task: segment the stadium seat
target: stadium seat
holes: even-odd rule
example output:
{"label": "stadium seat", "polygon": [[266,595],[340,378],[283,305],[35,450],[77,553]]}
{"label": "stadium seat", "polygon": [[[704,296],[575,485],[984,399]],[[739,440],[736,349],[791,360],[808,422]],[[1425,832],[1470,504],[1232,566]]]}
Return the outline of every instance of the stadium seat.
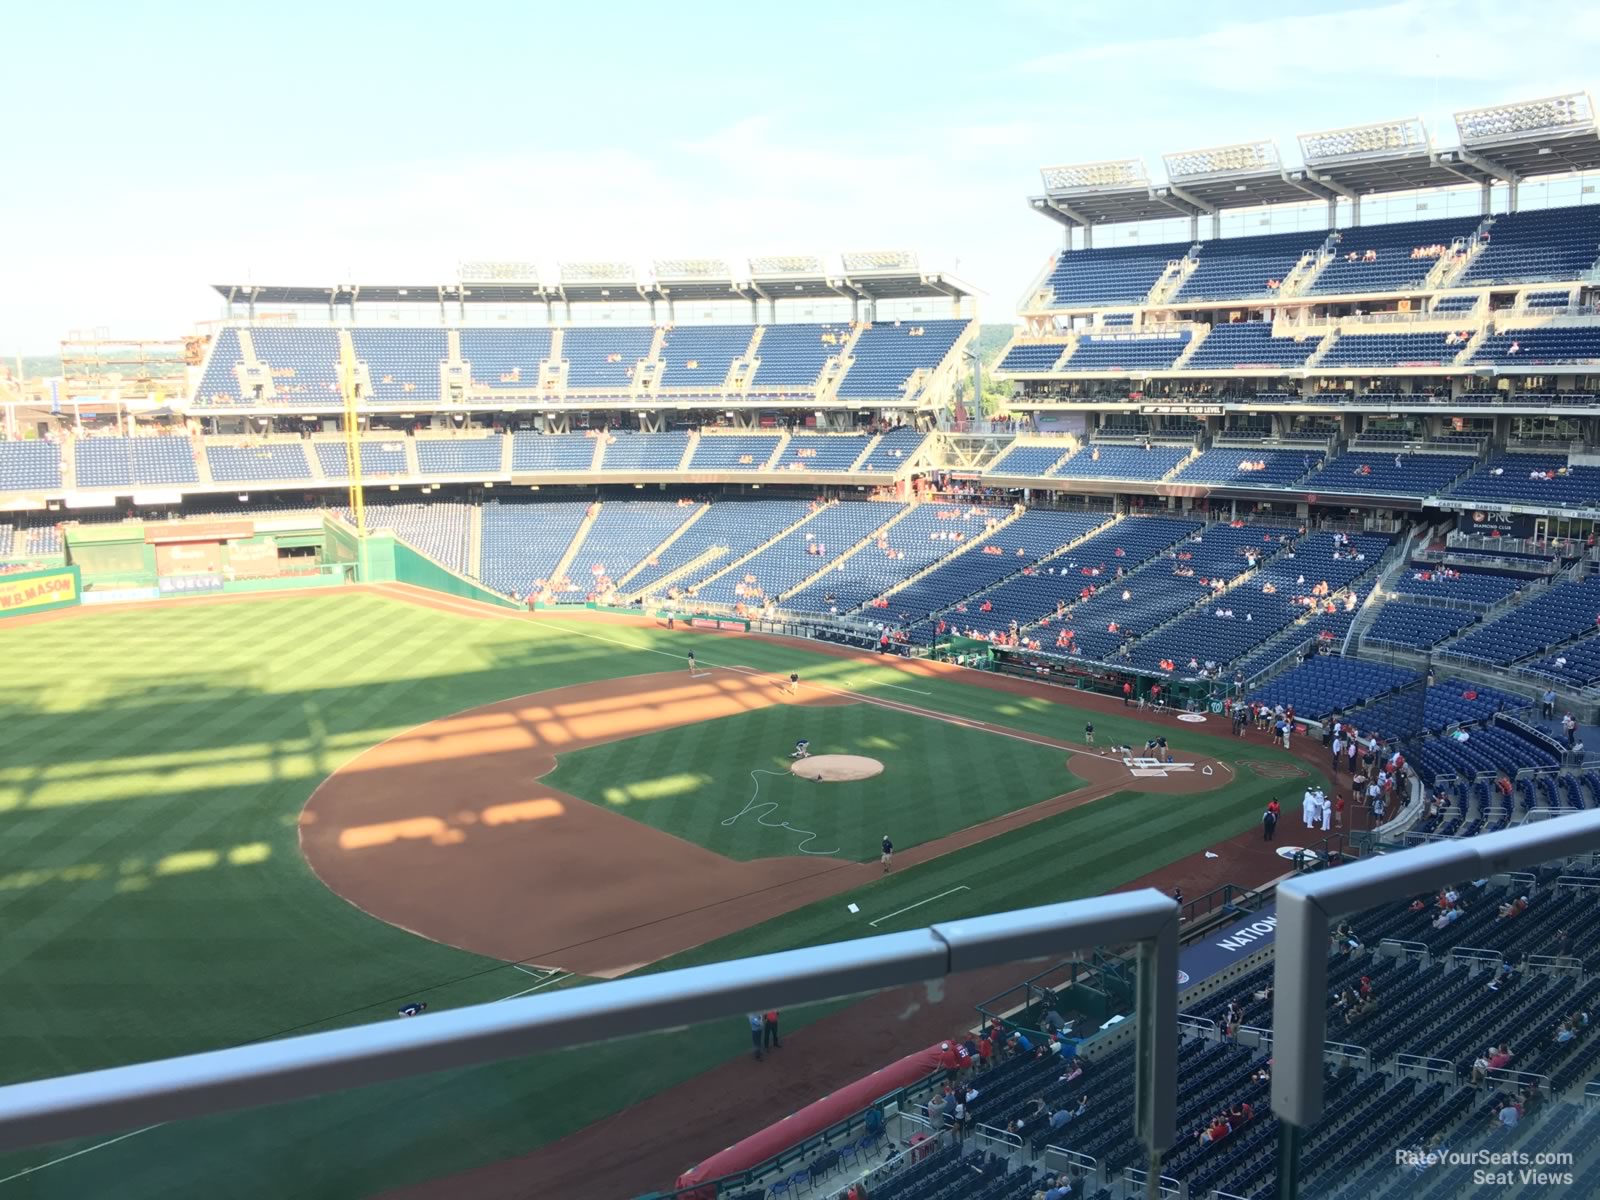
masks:
{"label": "stadium seat", "polygon": [[749,324],[737,325],[681,325],[670,327],[663,335],[661,355],[662,371],[659,386],[665,389],[722,389],[734,360],[746,355],[756,327]]}
{"label": "stadium seat", "polygon": [[861,332],[853,349],[853,361],[840,384],[839,397],[850,399],[896,398],[902,395],[907,381],[918,370],[935,368],[943,362],[957,341],[972,325],[966,319],[933,319],[874,324]]}
{"label": "stadium seat", "polygon": [[312,478],[303,440],[288,442],[271,442],[249,445],[204,445],[212,477],[217,482],[293,481]]}
{"label": "stadium seat", "polygon": [[355,328],[350,331],[355,357],[367,364],[372,400],[379,403],[435,402],[440,398],[441,366],[449,356],[448,335],[445,330],[421,328],[371,329]]}
{"label": "stadium seat", "polygon": [[61,488],[60,459],[60,447],[57,443],[38,440],[0,440],[0,491],[19,491],[49,489]]}
{"label": "stadium seat", "polygon": [[1078,307],[1138,303],[1143,301],[1170,264],[1189,255],[1192,243],[1171,244],[1063,251],[1045,283],[1057,307]]}
{"label": "stadium seat", "polygon": [[748,383],[748,391],[763,393],[806,392],[814,390],[828,360],[841,354],[852,332],[849,325],[840,323],[804,323],[800,324],[777,324],[764,327],[756,352],[758,363]]}
{"label": "stadium seat", "polygon": [[460,331],[460,355],[470,365],[470,377],[473,387],[494,390],[533,390],[538,388],[541,366],[550,356],[552,341],[551,330],[544,328],[465,328]]}

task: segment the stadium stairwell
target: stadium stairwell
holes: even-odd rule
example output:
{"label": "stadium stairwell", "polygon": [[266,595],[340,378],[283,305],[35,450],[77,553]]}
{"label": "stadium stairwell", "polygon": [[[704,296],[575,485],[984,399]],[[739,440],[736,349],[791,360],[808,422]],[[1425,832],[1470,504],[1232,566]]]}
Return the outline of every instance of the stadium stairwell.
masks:
{"label": "stadium stairwell", "polygon": [[781,601],[820,581],[832,571],[867,546],[873,544],[877,539],[919,507],[917,502],[907,504],[894,516],[842,553],[832,557],[826,565],[783,593],[777,598]]}
{"label": "stadium stairwell", "polygon": [[185,439],[188,443],[193,455],[199,484],[208,486],[216,484],[208,455],[204,453],[199,443],[190,439]]}
{"label": "stadium stairwell", "polygon": [[771,472],[777,470],[777,464],[781,459],[791,440],[791,436],[788,432],[784,432],[777,441],[772,452],[761,468],[762,472]]}
{"label": "stadium stairwell", "polygon": [[987,545],[993,537],[1017,521],[1025,510],[1013,509],[1010,514],[983,535],[960,543],[957,548],[902,580],[883,593],[883,597],[891,596],[947,565],[957,558]]}
{"label": "stadium stairwell", "polygon": [[1163,303],[1175,295],[1199,266],[1199,260],[1187,254],[1168,266],[1152,287],[1143,304],[1156,305]]}
{"label": "stadium stairwell", "polygon": [[[1128,518],[1117,515],[1050,553],[1029,564],[1036,573],[1040,567],[1044,567],[1065,556],[1090,539],[1107,533],[1118,523]],[[1019,566],[1017,570],[928,615],[927,621],[934,622],[954,612],[957,605],[969,605],[1000,589],[1018,578],[1024,568]]]}
{"label": "stadium stairwell", "polygon": [[683,454],[677,465],[676,470],[680,472],[687,472],[689,463],[698,447],[701,435],[698,431],[691,431],[685,445]]}
{"label": "stadium stairwell", "polygon": [[1318,252],[1309,251],[1297,261],[1295,266],[1284,278],[1277,294],[1283,297],[1297,295],[1314,275],[1319,263]]}
{"label": "stadium stairwell", "polygon": [[567,386],[568,364],[564,358],[564,329],[558,326],[551,329],[551,339],[547,359],[541,364],[538,384],[541,394],[550,392],[565,393]]}
{"label": "stadium stairwell", "polygon": [[[1307,359],[1306,367],[1307,371],[1316,369],[1324,358],[1332,349],[1339,339],[1339,329],[1335,325],[1321,340],[1316,348]],[[1273,337],[1288,336],[1287,327],[1284,334],[1279,333],[1278,327],[1275,323]]]}
{"label": "stadium stairwell", "polygon": [[766,329],[765,325],[759,322],[754,325],[750,342],[743,353],[732,361],[726,383],[729,388],[738,393],[746,393],[754,376],[760,365],[760,348]]}
{"label": "stadium stairwell", "polygon": [[1188,369],[1188,364],[1198,350],[1207,340],[1213,326],[1196,325],[1192,327],[1193,332],[1187,345],[1174,361],[1171,370],[1175,371]]}
{"label": "stadium stairwell", "polygon": [[[779,541],[800,529],[828,506],[824,506],[803,516],[786,527],[777,531],[758,546],[733,560],[711,575],[700,581],[702,586],[722,577],[768,549]],[[651,584],[651,591],[658,592],[664,591],[678,580],[705,563],[714,554],[709,549],[707,553]]]}
{"label": "stadium stairwell", "polygon": [[851,473],[859,472],[862,468],[862,464],[873,454],[882,441],[882,434],[874,434],[867,440],[867,444],[860,454],[850,465],[848,469]]}
{"label": "stadium stairwell", "polygon": [[570,542],[548,575],[548,580],[551,585],[565,578],[579,550],[587,538],[603,506],[603,502],[595,501],[591,505],[576,529]]}
{"label": "stadium stairwell", "polygon": [[594,449],[588,469],[592,472],[599,473],[602,469],[602,462],[606,447],[606,435],[603,431],[601,436],[594,438]]}
{"label": "stadium stairwell", "polygon": [[619,593],[628,582],[677,540],[710,510],[709,503],[702,503],[691,516],[670,533],[662,542],[637,562],[616,581],[616,587]]}

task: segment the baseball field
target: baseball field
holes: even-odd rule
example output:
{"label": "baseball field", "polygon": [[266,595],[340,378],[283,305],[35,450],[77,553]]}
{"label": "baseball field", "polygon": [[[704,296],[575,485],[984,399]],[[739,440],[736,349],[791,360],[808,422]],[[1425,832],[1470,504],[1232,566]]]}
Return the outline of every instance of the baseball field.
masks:
{"label": "baseball field", "polygon": [[[1068,691],[759,637],[669,630],[641,621],[503,614],[393,589],[74,611],[1,623],[0,946],[7,986],[0,1082],[13,1082],[386,1019],[413,1000],[437,1010],[578,986],[603,978],[919,927],[932,922],[1107,892],[1171,867],[1187,891],[1270,867],[1250,837],[1266,799],[1308,768],[1282,751],[1221,736],[1226,727],[1150,720]],[[655,1097],[684,1097],[698,1115],[673,1131],[656,1184],[759,1125],[732,1127],[693,1099],[696,1078],[749,1054],[741,1020],[286,1105],[0,1157],[0,1196],[368,1196],[529,1153]],[[1160,734],[1180,761],[1170,771],[1133,771],[1110,748]],[[833,755],[866,762],[867,778],[819,781],[807,766]],[[814,1077],[776,1094],[779,1116],[806,1101]],[[792,1032],[840,1010],[821,1006],[785,1017]],[[883,836],[896,846],[892,872],[877,863]],[[916,1048],[881,1044],[883,1061]],[[790,757],[803,739],[814,759]]]}

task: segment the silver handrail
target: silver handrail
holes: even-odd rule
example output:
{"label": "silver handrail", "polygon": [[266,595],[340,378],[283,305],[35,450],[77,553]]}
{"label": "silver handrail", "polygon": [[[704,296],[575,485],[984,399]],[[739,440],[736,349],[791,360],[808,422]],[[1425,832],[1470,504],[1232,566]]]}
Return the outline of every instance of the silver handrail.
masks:
{"label": "silver handrail", "polygon": [[1137,943],[1136,1133],[1155,1161],[1175,1140],[1178,947],[1178,905],[1154,888],[1132,892],[975,918],[909,931],[691,968],[433,1014],[26,1083],[0,1088],[0,1149],[10,1149],[338,1092],[412,1076],[661,1030],[767,1008],[793,1006],[918,982],[935,989],[948,975],[1033,960],[1053,960],[1099,945]]}

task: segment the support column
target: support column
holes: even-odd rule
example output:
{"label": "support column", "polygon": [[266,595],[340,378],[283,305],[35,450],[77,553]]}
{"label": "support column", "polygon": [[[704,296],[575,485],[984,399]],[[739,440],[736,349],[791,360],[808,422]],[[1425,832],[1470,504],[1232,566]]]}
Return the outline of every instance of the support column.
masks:
{"label": "support column", "polygon": [[1352,199],[1352,226],[1356,228],[1360,228],[1362,224],[1362,210],[1361,197],[1357,193]]}
{"label": "support column", "polygon": [[1327,201],[1327,228],[1331,232],[1337,229],[1337,214],[1338,198],[1335,196],[1330,196]]}
{"label": "support column", "polygon": [[1515,213],[1519,211],[1519,202],[1520,180],[1515,177],[1507,182],[1508,192],[1508,213]]}
{"label": "support column", "polygon": [[1492,181],[1486,179],[1482,184],[1480,190],[1480,215],[1486,217],[1492,214]]}

